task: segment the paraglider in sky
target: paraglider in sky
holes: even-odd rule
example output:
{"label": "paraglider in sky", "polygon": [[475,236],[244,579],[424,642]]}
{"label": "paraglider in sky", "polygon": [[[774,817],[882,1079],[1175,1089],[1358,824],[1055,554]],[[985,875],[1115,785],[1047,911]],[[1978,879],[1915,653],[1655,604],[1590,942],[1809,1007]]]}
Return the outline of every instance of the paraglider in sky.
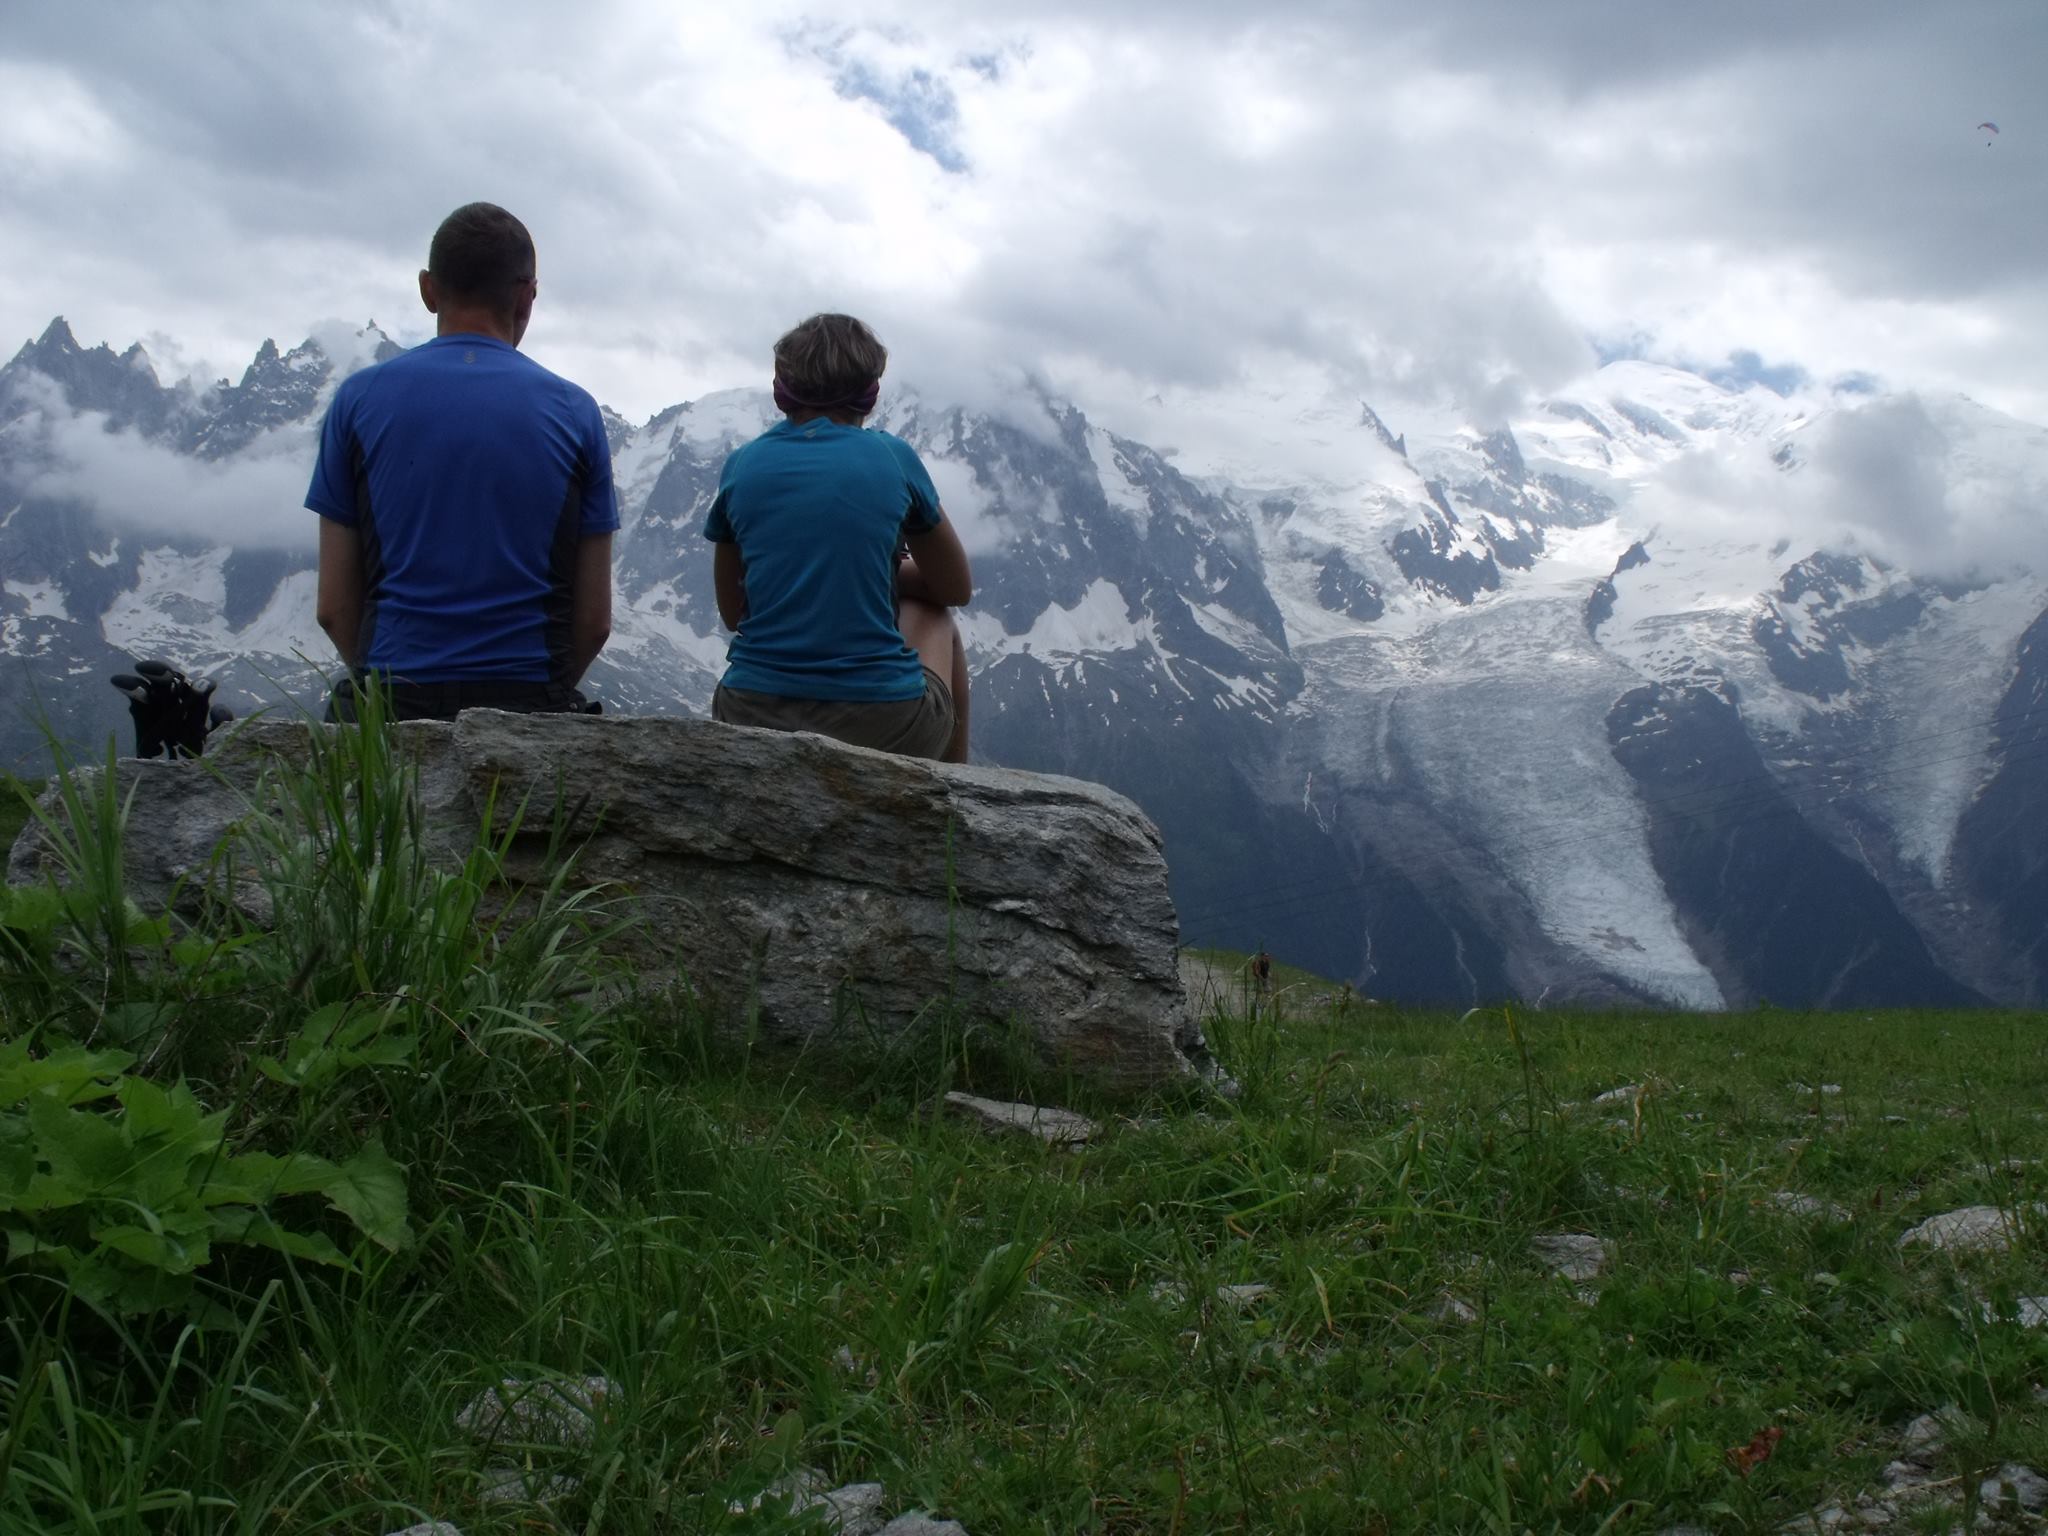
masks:
{"label": "paraglider in sky", "polygon": [[1987,133],[1985,144],[1988,148],[1999,134],[1999,129],[1995,123],[1987,121],[1977,125],[1978,131]]}

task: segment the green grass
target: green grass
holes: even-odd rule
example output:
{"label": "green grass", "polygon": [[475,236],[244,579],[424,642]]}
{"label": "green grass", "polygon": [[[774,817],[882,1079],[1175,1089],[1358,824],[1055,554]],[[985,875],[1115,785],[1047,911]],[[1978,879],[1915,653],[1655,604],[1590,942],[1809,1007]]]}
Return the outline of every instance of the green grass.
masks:
{"label": "green grass", "polygon": [[28,819],[29,814],[26,797],[36,792],[35,787],[24,783],[10,775],[0,774],[0,859],[4,859],[5,854]]}
{"label": "green grass", "polygon": [[[433,1516],[479,1534],[546,1528],[536,1507],[480,1503],[478,1473],[492,1458],[581,1479],[552,1512],[562,1529],[614,1532],[815,1530],[776,1512],[729,1513],[793,1466],[888,1485],[894,1506],[934,1509],[980,1536],[1011,1532],[1654,1532],[1679,1521],[1757,1533],[1877,1483],[1905,1419],[1944,1406],[1959,1414],[1941,1471],[1966,1479],[2008,1460],[2048,1466],[2048,1337],[2012,1319],[2018,1296],[2048,1293],[2042,1224],[2001,1255],[1900,1252],[1896,1237],[1921,1216],[1967,1204],[2048,1201],[2048,1070],[2039,1017],[1997,1013],[1667,1018],[1319,1007],[1307,981],[1270,1007],[1208,1021],[1243,1095],[1235,1102],[1092,1108],[1105,1131],[1079,1152],[988,1138],[925,1110],[965,1069],[942,1044],[857,1080],[798,1079],[704,1036],[687,1011],[605,974],[587,944],[611,911],[547,891],[480,927],[472,898],[495,889],[488,850],[450,885],[410,862],[403,818],[379,820],[395,768],[365,749],[281,793],[275,849],[318,845],[323,802],[357,837],[295,867],[291,934],[214,933],[226,957],[146,966],[55,936],[51,963],[0,945],[0,1031],[43,1052],[143,1016],[170,1048],[143,1063],[225,1111],[235,1147],[343,1154],[373,1135],[409,1172],[411,1243],[382,1248],[331,1213],[298,1217],[350,1252],[351,1269],[225,1248],[199,1277],[211,1314],[97,1315],[32,1266],[0,1273],[0,1531],[388,1531]],[[505,1375],[608,1376],[620,1390],[590,1447],[478,1448],[451,1421],[473,1392]],[[299,1091],[252,1069],[337,1005],[405,1045]],[[1545,1271],[1529,1241],[1547,1231],[1599,1234],[1615,1261],[1584,1290]],[[1779,1190],[1837,1202],[1848,1219],[1830,1224],[1780,1209]],[[1725,1454],[1775,1426],[1776,1454],[1741,1476]],[[1640,1104],[1590,1102],[1620,1084],[1644,1085]],[[1270,1287],[1243,1305],[1218,1293],[1233,1284]]]}

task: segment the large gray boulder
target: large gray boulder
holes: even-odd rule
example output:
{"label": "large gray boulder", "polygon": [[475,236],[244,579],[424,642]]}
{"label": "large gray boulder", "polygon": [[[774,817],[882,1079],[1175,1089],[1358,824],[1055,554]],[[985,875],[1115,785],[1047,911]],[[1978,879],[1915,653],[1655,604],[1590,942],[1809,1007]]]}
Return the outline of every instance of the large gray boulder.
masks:
{"label": "large gray boulder", "polygon": [[[392,727],[400,752],[416,766],[424,840],[443,858],[460,859],[492,806],[496,831],[530,792],[527,827],[512,843],[510,874],[521,881],[541,875],[549,808],[559,799],[582,808],[578,880],[606,883],[637,917],[618,941],[644,971],[679,974],[719,1022],[795,1046],[839,1029],[848,1038],[895,1037],[950,1007],[952,1029],[1002,1031],[1027,1041],[1041,1069],[1120,1096],[1213,1071],[1176,965],[1177,926],[1157,829],[1128,801],[1103,787],[1070,779],[976,766],[943,766],[793,735],[680,719],[531,716],[472,710],[453,723],[413,722]],[[167,901],[176,881],[206,871],[213,849],[257,800],[261,776],[298,770],[319,727],[288,721],[249,721],[197,762],[123,760],[115,770],[132,801],[125,856],[132,893],[145,908]],[[32,822],[10,854],[9,881],[39,880],[52,868],[42,834]]]}

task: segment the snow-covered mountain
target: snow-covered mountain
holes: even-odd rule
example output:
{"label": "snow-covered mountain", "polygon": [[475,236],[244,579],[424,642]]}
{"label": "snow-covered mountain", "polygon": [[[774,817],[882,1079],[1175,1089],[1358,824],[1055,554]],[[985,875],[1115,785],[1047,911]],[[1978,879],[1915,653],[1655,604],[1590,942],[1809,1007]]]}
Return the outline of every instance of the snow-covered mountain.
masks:
{"label": "snow-covered mountain", "polygon": [[[1143,429],[1182,445],[1149,447],[1044,396],[976,415],[892,387],[878,421],[919,447],[973,555],[980,593],[964,617],[976,678],[976,753],[987,760],[1102,779],[1137,799],[1164,831],[1185,935],[1274,951],[1401,999],[1869,1005],[2048,998],[2048,596],[2023,533],[2048,523],[2048,432],[1967,402],[1734,391],[1674,368],[1625,361],[1490,432],[1322,397],[1236,401],[1226,417],[1154,407]],[[314,694],[310,515],[298,510],[320,412],[339,377],[391,348],[375,329],[330,331],[284,354],[267,344],[238,384],[163,387],[140,350],[81,349],[60,321],[0,371],[0,656],[0,752],[37,757],[21,708],[32,697],[69,740],[126,732],[107,674],[153,654],[220,675],[241,704]],[[723,660],[701,523],[724,454],[772,419],[766,392],[744,389],[673,407],[640,426],[610,419],[622,508],[616,634],[590,683],[614,711],[702,711]],[[1948,518],[1977,530],[1968,560],[1927,534]],[[1850,473],[1907,435],[1914,453]]]}

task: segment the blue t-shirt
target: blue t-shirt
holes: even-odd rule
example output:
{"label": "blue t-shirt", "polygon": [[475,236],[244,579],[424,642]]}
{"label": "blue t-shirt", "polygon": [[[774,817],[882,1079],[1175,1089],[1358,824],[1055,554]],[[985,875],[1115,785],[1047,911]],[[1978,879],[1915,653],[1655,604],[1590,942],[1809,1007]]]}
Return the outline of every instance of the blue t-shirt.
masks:
{"label": "blue t-shirt", "polygon": [[359,660],[371,670],[422,683],[491,679],[567,682],[574,573],[581,539],[618,529],[609,449],[598,407],[590,395],[493,337],[445,335],[347,378],[338,388],[324,423],[306,507],[361,532],[365,596]]}
{"label": "blue t-shirt", "polygon": [[902,535],[930,531],[942,521],[937,491],[913,448],[893,435],[816,418],[798,425],[785,421],[728,455],[703,533],[710,541],[737,544],[745,572],[747,611],[729,647],[726,687],[794,698],[858,701],[897,701],[916,698],[925,688],[920,658],[904,641],[896,620],[895,557]]}

